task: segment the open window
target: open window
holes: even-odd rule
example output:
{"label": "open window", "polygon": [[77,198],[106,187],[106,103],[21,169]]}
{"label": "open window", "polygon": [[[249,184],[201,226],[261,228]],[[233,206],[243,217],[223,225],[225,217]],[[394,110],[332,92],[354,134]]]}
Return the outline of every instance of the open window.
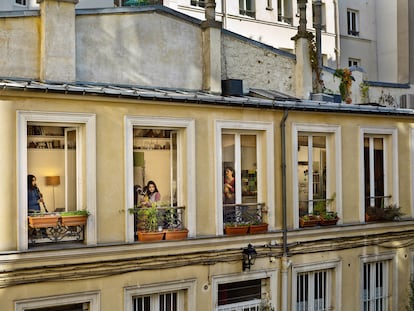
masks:
{"label": "open window", "polygon": [[[126,173],[127,179],[126,184],[130,185],[126,190],[127,211],[132,208],[146,208],[155,205],[160,212],[165,214],[166,209],[174,213],[174,224],[182,228],[188,229],[190,237],[195,234],[195,177],[193,173],[195,164],[194,137],[194,120],[182,119],[147,117],[126,117]],[[126,239],[131,242],[137,240],[137,232],[140,227],[136,214],[127,213],[127,234]],[[154,183],[158,191],[157,199],[148,198],[149,191],[148,182]],[[171,225],[161,221],[158,225],[159,229]],[[160,217],[165,219],[168,217]]]}
{"label": "open window", "polygon": [[396,203],[397,207],[399,202],[397,177],[398,172],[397,149],[397,133],[395,129],[367,128],[361,128],[361,150],[360,154],[361,172],[360,181],[361,179],[361,201],[362,213],[361,218],[367,221],[380,220],[385,218],[384,208]]}
{"label": "open window", "polygon": [[217,180],[217,204],[219,216],[217,222],[217,234],[223,234],[225,226],[241,224],[245,225],[267,223],[272,226],[274,219],[272,208],[274,206],[273,187],[274,183],[272,174],[267,172],[273,172],[273,128],[271,123],[246,122],[242,124],[230,121],[216,121],[216,128]]}
{"label": "open window", "polygon": [[299,225],[299,218],[309,214],[314,214],[321,215],[327,213],[333,213],[341,218],[342,209],[341,192],[341,158],[340,127],[327,125],[293,124],[293,147],[294,163],[297,167],[293,171],[293,186],[295,190],[293,199],[294,203],[297,208],[295,212],[295,226]]}
{"label": "open window", "polygon": [[[68,240],[82,240],[88,244],[96,244],[96,233],[95,226],[93,221],[96,207],[95,136],[95,116],[84,114],[28,112],[18,111],[18,139],[17,152],[19,159],[17,168],[19,176],[18,192],[19,218],[19,249],[24,249],[35,242],[56,242]],[[44,203],[36,212],[53,214],[58,217],[60,212],[87,210],[91,216],[81,230],[54,230],[62,224],[59,219],[53,224],[40,227],[28,224],[32,211],[29,207],[29,198],[28,191],[30,182],[28,180],[29,175],[35,175],[38,189],[41,193]]]}

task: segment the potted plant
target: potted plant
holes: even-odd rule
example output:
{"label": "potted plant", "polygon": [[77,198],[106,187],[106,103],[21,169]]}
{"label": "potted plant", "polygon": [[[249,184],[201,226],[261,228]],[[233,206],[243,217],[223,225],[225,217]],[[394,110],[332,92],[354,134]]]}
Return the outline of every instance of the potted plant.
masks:
{"label": "potted plant", "polygon": [[365,213],[365,221],[368,222],[375,221],[383,219],[384,213],[384,209],[379,207],[371,206],[372,207],[367,207]]}
{"label": "potted plant", "polygon": [[400,217],[404,214],[399,210],[402,208],[395,204],[391,204],[385,207],[384,208],[383,215],[383,219],[385,220],[396,221],[400,220]]}
{"label": "potted plant", "polygon": [[320,225],[322,226],[335,225],[339,219],[336,212],[331,211],[329,212],[325,212],[320,214],[319,219],[320,217]]}
{"label": "potted plant", "polygon": [[62,212],[60,213],[61,221],[63,226],[81,226],[86,225],[87,221],[87,219],[90,213],[86,210],[77,210],[75,211]]}
{"label": "potted plant", "polygon": [[319,216],[316,216],[312,214],[308,214],[299,218],[299,223],[300,227],[312,227],[318,225],[320,220]]}
{"label": "potted plant", "polygon": [[34,229],[41,228],[55,227],[59,225],[58,224],[59,216],[55,214],[35,213],[28,216],[29,226]]}
{"label": "potted plant", "polygon": [[158,230],[158,223],[160,219],[160,215],[155,203],[153,203],[151,207],[137,207],[128,210],[132,213],[137,213],[139,218],[144,224],[144,230],[137,230],[138,240],[143,241],[158,241],[164,239],[164,232]]}
{"label": "potted plant", "polygon": [[167,230],[163,231],[165,232],[165,237],[164,235],[165,240],[182,240],[187,238],[188,234],[188,229],[184,228],[183,229],[182,223],[178,218],[176,209],[172,208],[167,208],[165,211],[164,219],[166,223],[167,227]]}
{"label": "potted plant", "polygon": [[235,222],[233,223],[227,223],[226,222],[224,231],[226,235],[238,235],[247,234],[247,233],[249,229],[249,223],[243,222]]}
{"label": "potted plant", "polygon": [[249,228],[248,233],[252,234],[263,233],[267,232],[268,230],[268,224],[262,221],[262,220],[258,218],[253,220],[252,220],[249,225]]}

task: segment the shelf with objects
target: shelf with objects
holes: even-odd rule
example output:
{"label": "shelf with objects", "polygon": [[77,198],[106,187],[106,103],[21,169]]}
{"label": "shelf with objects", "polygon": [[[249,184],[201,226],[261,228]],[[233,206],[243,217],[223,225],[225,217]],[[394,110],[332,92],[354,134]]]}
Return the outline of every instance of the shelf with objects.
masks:
{"label": "shelf with objects", "polygon": [[30,149],[63,149],[65,140],[64,127],[51,126],[28,125],[27,130],[27,147]]}

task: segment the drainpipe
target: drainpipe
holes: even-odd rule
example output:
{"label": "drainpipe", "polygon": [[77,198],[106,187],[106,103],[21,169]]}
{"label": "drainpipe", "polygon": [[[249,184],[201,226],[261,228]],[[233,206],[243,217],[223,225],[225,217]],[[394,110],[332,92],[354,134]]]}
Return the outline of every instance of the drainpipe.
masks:
{"label": "drainpipe", "polygon": [[334,10],[335,30],[335,44],[336,64],[336,68],[340,68],[340,39],[339,20],[339,16],[338,1],[336,0],[333,1],[334,5]]}
{"label": "drainpipe", "polygon": [[284,110],[284,114],[282,119],[280,123],[281,133],[282,169],[282,203],[283,221],[282,225],[283,243],[282,241],[283,249],[283,254],[281,260],[282,285],[281,308],[282,311],[288,310],[288,296],[289,292],[288,287],[288,275],[290,264],[288,257],[287,232],[287,222],[286,185],[286,143],[285,132],[286,122],[288,115],[288,110]]}

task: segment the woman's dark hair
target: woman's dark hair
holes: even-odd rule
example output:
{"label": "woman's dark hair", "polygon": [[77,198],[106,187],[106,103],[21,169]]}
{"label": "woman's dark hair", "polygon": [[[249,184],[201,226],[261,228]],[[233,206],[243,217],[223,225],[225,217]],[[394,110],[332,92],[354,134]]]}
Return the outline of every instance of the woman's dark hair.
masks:
{"label": "woman's dark hair", "polygon": [[234,169],[232,167],[229,166],[225,168],[224,173],[226,170],[230,170],[230,172],[231,170],[233,177],[235,172]]}
{"label": "woman's dark hair", "polygon": [[28,175],[27,177],[27,181],[28,189],[30,190],[34,190],[34,188],[32,184],[33,179],[35,179],[37,178],[33,175]]}
{"label": "woman's dark hair", "polygon": [[148,192],[149,192],[149,186],[152,185],[153,185],[155,189],[154,192],[155,194],[155,192],[159,192],[156,185],[154,181],[150,180],[150,182],[149,180],[146,187]]}

